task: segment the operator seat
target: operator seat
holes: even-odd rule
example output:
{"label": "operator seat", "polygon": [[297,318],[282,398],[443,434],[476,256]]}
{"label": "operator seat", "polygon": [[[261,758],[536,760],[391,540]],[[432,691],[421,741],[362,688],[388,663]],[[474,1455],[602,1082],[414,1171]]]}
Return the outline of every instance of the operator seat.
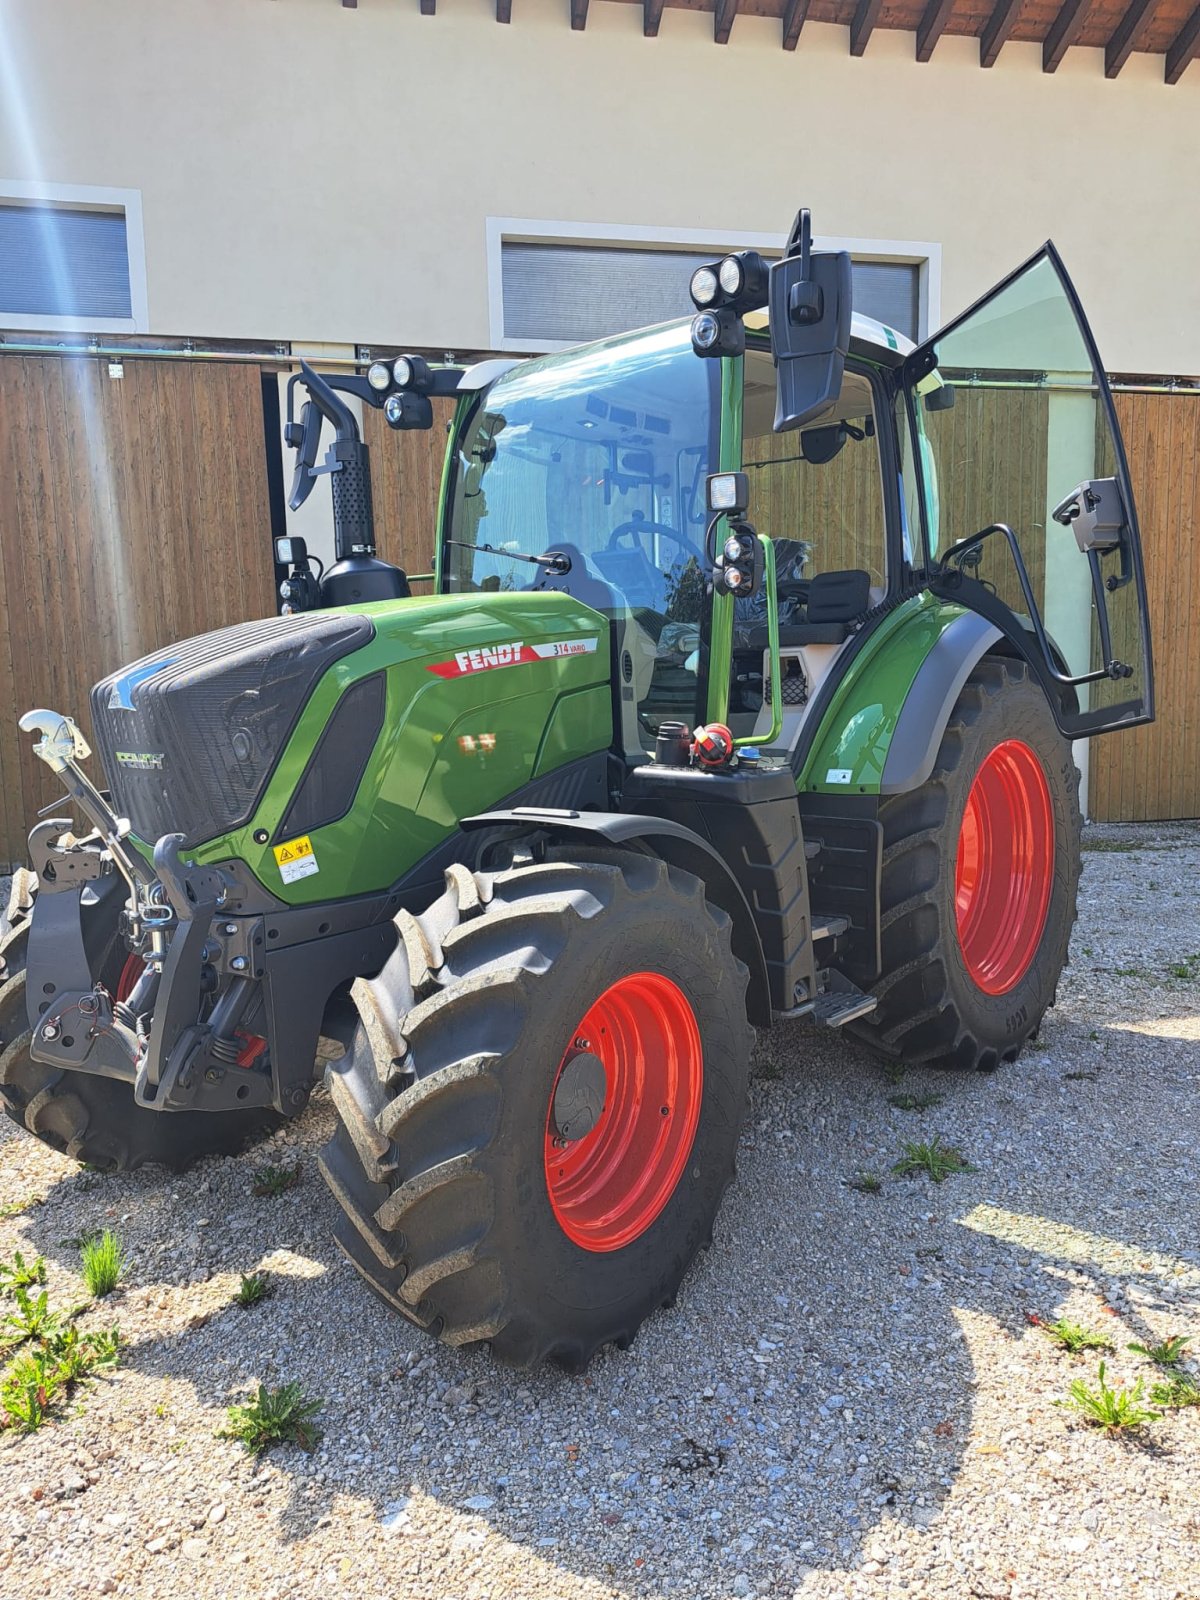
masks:
{"label": "operator seat", "polygon": [[[850,624],[871,607],[871,581],[869,572],[858,568],[846,571],[819,573],[810,580],[806,612],[803,618],[780,623],[779,640],[781,648],[821,644],[841,644],[850,634]],[[764,625],[753,628],[749,644],[756,649],[767,649],[768,630]]]}

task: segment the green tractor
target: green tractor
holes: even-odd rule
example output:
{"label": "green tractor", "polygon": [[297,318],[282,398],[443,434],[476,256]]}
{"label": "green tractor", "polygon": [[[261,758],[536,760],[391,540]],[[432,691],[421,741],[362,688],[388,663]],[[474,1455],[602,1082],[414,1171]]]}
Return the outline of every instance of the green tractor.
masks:
{"label": "green tractor", "polygon": [[[501,1360],[582,1367],[606,1341],[625,1348],[710,1239],[743,1124],[754,1026],[805,1018],[905,1062],[986,1071],[1016,1056],[1053,1002],[1073,923],[1080,862],[1079,777],[1070,742],[1152,718],[1152,669],[1137,519],[1110,392],[1073,288],[1049,244],[958,320],[920,345],[852,311],[849,258],[812,249],[803,212],[779,261],[736,253],[693,274],[694,318],[542,357],[451,368],[408,357],[347,377],[298,372],[285,435],[297,454],[292,505],[330,475],[338,561],[318,574],[299,540],[281,541],[283,615],[174,644],[106,678],[92,691],[91,723],[108,787],[86,777],[86,740],[69,717],[38,710],[21,719],[68,792],[73,813],[35,826],[0,944],[0,1094],[11,1118],[67,1155],[116,1170],[226,1152],[302,1113],[322,1072],[340,1121],[320,1165],[343,1214],[338,1239],[367,1282],[410,1321],[453,1346],[487,1343]],[[381,408],[394,428],[430,428],[436,395],[456,396],[439,509],[434,594],[412,597],[404,574],[375,557],[368,456],[346,394]]]}

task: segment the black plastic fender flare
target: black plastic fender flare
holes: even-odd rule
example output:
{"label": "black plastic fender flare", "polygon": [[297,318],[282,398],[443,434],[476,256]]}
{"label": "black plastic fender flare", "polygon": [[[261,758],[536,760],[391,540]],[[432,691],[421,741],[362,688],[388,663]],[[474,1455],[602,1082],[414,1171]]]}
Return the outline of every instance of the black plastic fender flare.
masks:
{"label": "black plastic fender flare", "polygon": [[957,617],[943,632],[925,658],[905,698],[887,751],[879,789],[882,795],[911,791],[925,783],[930,777],[950,715],[969,674],[985,654],[1005,636],[997,626],[971,610]]}
{"label": "black plastic fender flare", "polygon": [[530,807],[488,812],[462,819],[460,826],[463,830],[504,829],[602,843],[620,848],[644,848],[663,860],[702,879],[709,900],[728,914],[733,924],[732,943],[734,954],[747,966],[750,975],[747,996],[748,1019],[759,1026],[770,1026],[772,1013],[766,962],[750,905],[729,866],[704,838],[679,823],[648,815],[608,812],[577,812]]}

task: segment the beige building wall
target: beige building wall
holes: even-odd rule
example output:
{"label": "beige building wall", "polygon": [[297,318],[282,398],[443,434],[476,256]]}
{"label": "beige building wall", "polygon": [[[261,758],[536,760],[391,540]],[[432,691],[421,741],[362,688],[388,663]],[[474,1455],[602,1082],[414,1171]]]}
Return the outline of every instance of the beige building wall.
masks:
{"label": "beige building wall", "polygon": [[710,14],[670,9],[656,40],[643,39],[641,6],[594,3],[585,32],[569,30],[567,0],[518,0],[511,26],[495,24],[493,0],[445,0],[432,18],[408,0],[231,0],[0,0],[0,180],[139,190],[142,204],[149,331],[162,334],[487,348],[499,333],[489,314],[487,218],[500,216],[639,229],[668,241],[682,230],[725,240],[784,233],[798,203],[810,205],[819,235],[871,240],[927,241],[941,248],[941,313],[952,314],[1051,234],[1076,279],[1110,369],[1200,375],[1200,210],[1191,187],[1200,134],[1200,68],[1165,87],[1161,59],[1135,55],[1117,81],[1104,79],[1102,51],[1072,50],[1055,76],[1041,73],[1039,45],[1007,45],[995,69],[980,70],[976,40],[943,38],[931,64],[915,63],[913,35],[876,30],[863,59],[849,57],[845,29],[809,23],[794,54],[780,49],[778,21],[739,15],[728,47],[714,46]]}

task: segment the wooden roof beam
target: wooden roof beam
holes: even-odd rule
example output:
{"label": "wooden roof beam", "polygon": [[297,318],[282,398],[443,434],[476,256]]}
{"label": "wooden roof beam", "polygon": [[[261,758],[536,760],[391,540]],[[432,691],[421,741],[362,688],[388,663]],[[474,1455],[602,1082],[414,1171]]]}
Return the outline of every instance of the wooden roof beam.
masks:
{"label": "wooden roof beam", "polygon": [[1090,0],[1065,0],[1047,34],[1043,44],[1043,72],[1053,73],[1061,63],[1067,51],[1077,40],[1086,21]]}
{"label": "wooden roof beam", "polygon": [[916,59],[920,62],[928,62],[931,58],[935,46],[944,31],[953,7],[953,0],[930,0],[918,27],[916,39]]}
{"label": "wooden roof beam", "polygon": [[1021,0],[999,0],[980,39],[980,66],[988,68],[994,65],[1001,49],[1012,33],[1021,5]]}
{"label": "wooden roof beam", "polygon": [[1116,78],[1128,60],[1153,12],[1156,0],[1133,0],[1131,4],[1107,43],[1105,53],[1105,76],[1110,79]]}
{"label": "wooden roof beam", "polygon": [[785,50],[796,50],[798,39],[808,12],[810,0],[787,0],[782,16],[782,45]]}
{"label": "wooden roof beam", "polygon": [[643,9],[643,29],[644,37],[650,38],[658,35],[665,0],[644,0]]}
{"label": "wooden roof beam", "polygon": [[1189,64],[1200,52],[1200,6],[1197,6],[1166,53],[1164,75],[1166,84],[1176,84]]}
{"label": "wooden roof beam", "polygon": [[862,56],[879,17],[882,7],[882,0],[859,0],[850,30],[850,53],[854,56]]}
{"label": "wooden roof beam", "polygon": [[733,23],[739,8],[740,0],[714,0],[714,42],[723,45],[728,43]]}
{"label": "wooden roof beam", "polygon": [[571,28],[575,31],[583,31],[586,27],[589,4],[589,0],[571,0],[570,14],[571,18]]}
{"label": "wooden roof beam", "polygon": [[511,23],[512,11],[512,0],[496,0],[496,18],[497,22],[507,24]]}

